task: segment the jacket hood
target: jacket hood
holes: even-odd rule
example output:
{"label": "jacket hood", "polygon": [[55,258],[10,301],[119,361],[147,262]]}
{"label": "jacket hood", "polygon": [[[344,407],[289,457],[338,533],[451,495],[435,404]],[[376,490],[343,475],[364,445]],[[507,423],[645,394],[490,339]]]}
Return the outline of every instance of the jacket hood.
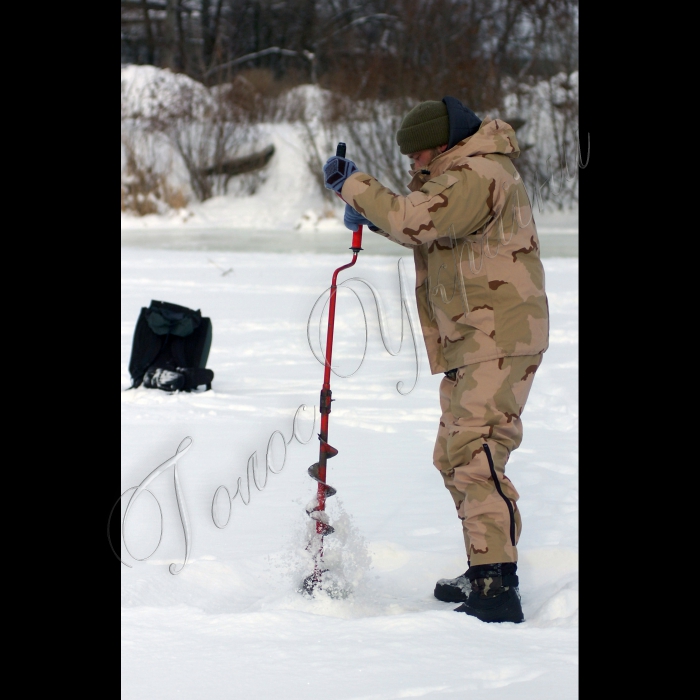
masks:
{"label": "jacket hood", "polygon": [[452,148],[459,142],[471,136],[478,131],[481,124],[481,119],[471,110],[454,97],[446,96],[442,101],[446,106],[448,114],[449,128],[448,150]]}
{"label": "jacket hood", "polygon": [[471,156],[491,154],[500,154],[505,155],[513,159],[519,156],[520,150],[514,130],[509,124],[500,119],[491,120],[488,116],[481,124],[479,130],[472,136],[457,144],[454,150],[461,156]]}
{"label": "jacket hood", "polygon": [[473,135],[466,138],[432,160],[427,169],[418,171],[412,170],[408,171],[412,179],[407,188],[412,191],[419,189],[427,181],[442,174],[457,162],[464,158],[483,155],[494,154],[504,155],[512,159],[518,158],[520,151],[514,129],[501,119],[492,120],[488,117],[482,121],[478,130]]}
{"label": "jacket hood", "polygon": [[520,151],[514,129],[504,121],[499,119],[492,120],[487,117],[481,124],[477,132],[459,142],[452,148],[447,150],[442,154],[436,157],[428,166],[429,172],[427,179],[440,175],[454,163],[462,158],[482,155],[495,154],[504,155],[512,159],[518,158]]}

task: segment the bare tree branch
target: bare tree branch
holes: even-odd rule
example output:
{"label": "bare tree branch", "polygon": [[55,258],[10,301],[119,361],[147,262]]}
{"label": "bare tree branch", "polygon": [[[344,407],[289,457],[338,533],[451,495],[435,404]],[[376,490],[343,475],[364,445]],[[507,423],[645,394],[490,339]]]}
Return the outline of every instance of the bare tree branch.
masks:
{"label": "bare tree branch", "polygon": [[239,65],[248,61],[268,55],[276,54],[290,56],[297,56],[301,55],[309,60],[313,60],[314,54],[307,52],[301,52],[282,48],[275,46],[245,55],[233,60],[216,66],[208,70],[204,75],[208,76],[218,70]]}

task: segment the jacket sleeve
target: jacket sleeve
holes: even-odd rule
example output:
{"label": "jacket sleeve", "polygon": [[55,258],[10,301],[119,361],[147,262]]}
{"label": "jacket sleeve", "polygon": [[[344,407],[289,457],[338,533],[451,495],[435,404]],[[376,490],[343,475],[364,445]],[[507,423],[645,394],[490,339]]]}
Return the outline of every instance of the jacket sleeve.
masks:
{"label": "jacket sleeve", "polygon": [[383,230],[375,226],[374,228],[368,227],[371,231],[380,235],[406,248],[413,249],[414,245],[403,242],[394,238],[390,234]]}
{"label": "jacket sleeve", "polygon": [[396,195],[367,173],[355,173],[347,179],[342,188],[342,198],[396,242],[403,245],[416,246],[450,235],[460,238],[478,230],[495,214],[492,209],[495,180],[480,175],[469,169],[464,169],[454,173],[449,171],[425,183],[421,189],[406,196]]}

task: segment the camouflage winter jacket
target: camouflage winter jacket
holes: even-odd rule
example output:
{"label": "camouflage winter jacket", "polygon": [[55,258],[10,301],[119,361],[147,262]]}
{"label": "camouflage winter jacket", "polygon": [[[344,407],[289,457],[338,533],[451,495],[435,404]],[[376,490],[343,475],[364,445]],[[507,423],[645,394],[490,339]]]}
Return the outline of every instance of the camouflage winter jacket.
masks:
{"label": "camouflage winter jacket", "polygon": [[356,172],[344,183],[341,197],[380,229],[379,233],[414,250],[417,304],[432,374],[501,357],[539,354],[548,348],[548,309],[538,238],[529,200],[523,182],[512,162],[520,153],[513,129],[505,121],[485,119],[477,132],[434,159],[426,172],[412,173],[409,196],[397,196],[366,173]]}

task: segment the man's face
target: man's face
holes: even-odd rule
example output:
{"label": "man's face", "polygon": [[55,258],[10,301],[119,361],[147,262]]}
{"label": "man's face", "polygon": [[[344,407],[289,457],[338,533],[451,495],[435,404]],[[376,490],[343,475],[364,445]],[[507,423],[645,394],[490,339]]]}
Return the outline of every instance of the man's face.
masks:
{"label": "man's face", "polygon": [[442,153],[446,150],[447,146],[446,144],[436,148],[431,148],[408,154],[408,156],[411,162],[411,168],[415,171],[426,169],[430,162],[438,155]]}

